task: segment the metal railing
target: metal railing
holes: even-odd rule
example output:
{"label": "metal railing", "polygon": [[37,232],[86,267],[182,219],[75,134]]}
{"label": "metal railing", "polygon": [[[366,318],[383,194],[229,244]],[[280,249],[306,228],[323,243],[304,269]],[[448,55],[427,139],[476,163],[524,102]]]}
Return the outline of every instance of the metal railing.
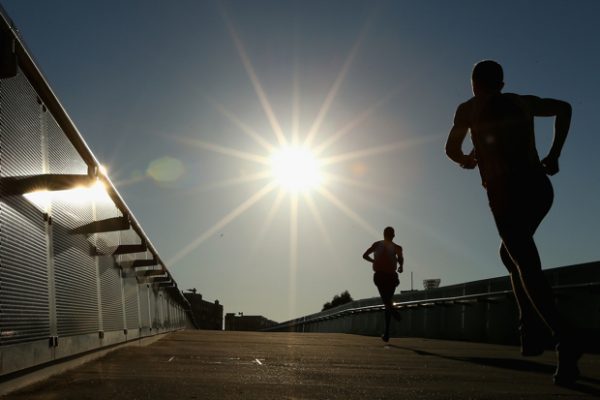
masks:
{"label": "metal railing", "polygon": [[[166,274],[171,277],[170,273],[155,247],[152,243],[108,176],[102,172],[102,165],[96,158],[50,86],[20,36],[11,19],[0,4],[0,18],[5,30],[9,31],[13,42],[13,50],[17,60],[19,68],[24,72],[35,88],[40,100],[53,116],[60,127],[88,166],[88,174],[92,175],[103,182],[109,195],[118,209],[129,219],[132,227],[145,242],[153,256],[162,267]],[[181,294],[181,300],[184,305],[187,301]]]}
{"label": "metal railing", "polygon": [[[115,344],[182,328],[193,324],[189,303],[181,292],[158,252],[90,149],[47,82],[5,11],[0,7],[0,168],[0,379],[22,370]],[[102,183],[102,199],[92,197],[78,204],[72,195],[66,199],[56,196],[43,205],[32,196],[42,191],[55,193],[97,183]]]}
{"label": "metal railing", "polygon": [[[400,311],[408,311],[420,309],[438,307],[467,306],[479,303],[497,303],[505,301],[513,296],[512,290],[500,290],[498,291],[452,296],[419,299],[398,302],[394,302],[394,308]],[[359,307],[353,307],[331,312],[324,311],[320,313],[310,315],[281,323],[263,330],[264,331],[276,331],[289,330],[293,328],[342,318],[355,316],[360,314],[378,312],[384,311],[385,307],[381,302],[377,304]],[[563,293],[584,290],[594,290],[600,288],[600,282],[586,282],[582,283],[559,285],[554,285],[552,288],[555,295],[559,296]],[[428,294],[427,290],[419,293]]]}

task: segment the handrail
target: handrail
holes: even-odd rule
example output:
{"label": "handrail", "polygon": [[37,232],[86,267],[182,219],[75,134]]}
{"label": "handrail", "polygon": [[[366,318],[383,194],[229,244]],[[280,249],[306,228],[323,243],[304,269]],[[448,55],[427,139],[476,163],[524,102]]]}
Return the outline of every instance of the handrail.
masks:
{"label": "handrail", "polygon": [[[513,294],[512,290],[502,290],[499,291],[465,295],[414,300],[394,303],[394,308],[399,309],[407,309],[448,304],[451,305],[464,305],[473,302],[481,301],[485,299],[489,299],[507,296]],[[263,329],[263,331],[271,331],[279,329],[288,328],[304,324],[333,319],[339,318],[348,315],[359,313],[381,311],[386,307],[382,304],[377,304],[368,306],[351,308],[338,311],[323,315],[314,315],[311,317],[303,317],[288,321],[282,323],[268,328]],[[588,282],[579,284],[557,285],[552,287],[553,291],[561,291],[596,287],[600,286],[600,282]]]}

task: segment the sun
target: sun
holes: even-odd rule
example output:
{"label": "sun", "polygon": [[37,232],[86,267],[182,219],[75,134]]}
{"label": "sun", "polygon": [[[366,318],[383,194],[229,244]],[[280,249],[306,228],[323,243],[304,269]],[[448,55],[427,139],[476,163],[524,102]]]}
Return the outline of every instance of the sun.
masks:
{"label": "sun", "polygon": [[292,193],[303,192],[319,188],[323,181],[323,176],[320,170],[319,162],[313,153],[308,148],[302,147],[281,147],[272,153],[270,159],[271,174],[275,182],[282,188]]}

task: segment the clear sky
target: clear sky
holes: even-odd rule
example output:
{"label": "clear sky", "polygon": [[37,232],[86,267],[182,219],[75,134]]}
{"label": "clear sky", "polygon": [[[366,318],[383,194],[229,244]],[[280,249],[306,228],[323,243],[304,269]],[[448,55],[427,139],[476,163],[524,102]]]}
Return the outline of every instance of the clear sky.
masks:
{"label": "clear sky", "polygon": [[[488,57],[505,66],[505,91],[569,100],[574,110],[572,128],[560,161],[561,172],[552,178],[556,194],[554,206],[535,236],[546,268],[599,260],[600,138],[598,126],[600,53],[598,34],[600,1],[563,1],[243,1],[67,1],[1,0],[63,105],[125,199],[183,290],[194,287],[209,301],[219,299],[227,311],[261,315],[280,321],[318,311],[335,294],[348,290],[355,299],[376,296],[370,266],[360,257],[387,225],[394,226],[407,260],[399,289],[410,289],[410,272],[414,273],[415,288],[422,288],[422,279],[441,278],[443,285],[505,275],[497,253],[499,241],[477,172],[462,170],[445,157],[443,147],[457,105],[471,96],[469,77],[473,63]],[[324,181],[317,188],[295,195],[272,184],[273,178],[263,174],[271,150],[284,141],[294,143],[294,137],[319,153]],[[552,135],[552,120],[536,120],[538,149],[544,157]]]}

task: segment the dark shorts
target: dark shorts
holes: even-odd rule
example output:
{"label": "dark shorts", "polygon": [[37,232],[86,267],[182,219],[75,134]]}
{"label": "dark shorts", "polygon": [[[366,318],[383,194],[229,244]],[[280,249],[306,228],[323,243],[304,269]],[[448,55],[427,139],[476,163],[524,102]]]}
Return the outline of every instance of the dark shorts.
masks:
{"label": "dark shorts", "polygon": [[382,299],[391,299],[394,293],[396,288],[400,283],[397,272],[374,272],[373,280],[379,291],[380,295]]}
{"label": "dark shorts", "polygon": [[501,238],[507,243],[524,236],[531,237],[551,207],[553,200],[553,191],[551,183],[546,175],[541,173],[528,176],[514,177],[505,180],[494,182],[488,184],[487,191],[490,207]]}

